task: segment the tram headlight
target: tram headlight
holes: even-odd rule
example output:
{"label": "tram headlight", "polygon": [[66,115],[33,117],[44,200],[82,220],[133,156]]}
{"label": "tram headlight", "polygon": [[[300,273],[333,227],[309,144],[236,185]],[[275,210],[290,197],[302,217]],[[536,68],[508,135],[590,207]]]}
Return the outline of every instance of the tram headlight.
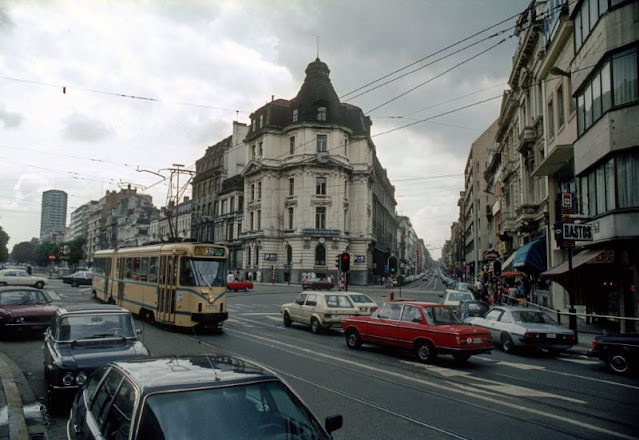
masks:
{"label": "tram headlight", "polygon": [[209,304],[213,304],[215,302],[215,298],[210,296],[208,299]]}

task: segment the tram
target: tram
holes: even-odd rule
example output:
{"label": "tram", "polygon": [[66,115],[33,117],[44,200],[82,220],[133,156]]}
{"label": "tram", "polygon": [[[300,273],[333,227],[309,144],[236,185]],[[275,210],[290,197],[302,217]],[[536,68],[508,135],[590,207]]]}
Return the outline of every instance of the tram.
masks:
{"label": "tram", "polygon": [[228,316],[226,308],[227,293],[226,280],[228,256],[228,249],[223,245],[188,242],[180,242],[96,251],[94,257],[92,294],[101,301],[118,305],[145,319],[168,325],[184,328],[209,328],[220,329]]}

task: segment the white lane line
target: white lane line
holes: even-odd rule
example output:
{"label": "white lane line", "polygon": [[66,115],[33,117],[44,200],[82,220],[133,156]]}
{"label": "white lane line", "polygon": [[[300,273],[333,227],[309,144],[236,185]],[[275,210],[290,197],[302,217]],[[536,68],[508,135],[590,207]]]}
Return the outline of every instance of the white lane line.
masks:
{"label": "white lane line", "polygon": [[304,355],[315,359],[324,358],[331,361],[348,365],[359,369],[368,370],[387,377],[392,376],[401,381],[413,382],[425,387],[438,389],[445,392],[456,392],[464,395],[468,398],[486,401],[494,405],[506,407],[512,410],[535,415],[544,419],[553,419],[560,422],[615,437],[630,440],[636,440],[636,436],[631,436],[589,423],[576,420],[571,417],[566,417],[543,410],[538,410],[531,407],[525,407],[520,403],[509,403],[499,396],[493,397],[477,394],[477,390],[459,391],[451,389],[451,383],[441,384],[435,383],[431,380],[417,378],[379,368],[366,364],[331,355],[284,342],[274,339],[233,329],[230,333],[235,333],[253,341],[262,340],[274,346],[278,345],[293,354],[305,353]]}
{"label": "white lane line", "polygon": [[555,359],[557,359],[566,362],[574,363],[584,365],[596,365],[600,363],[599,361],[589,360],[584,359],[568,358],[559,357]]}
{"label": "white lane line", "polygon": [[516,368],[524,370],[545,370],[546,368],[547,367],[533,365],[529,364],[519,363],[510,362],[506,361],[500,361],[496,364],[498,365],[502,365],[514,368]]}

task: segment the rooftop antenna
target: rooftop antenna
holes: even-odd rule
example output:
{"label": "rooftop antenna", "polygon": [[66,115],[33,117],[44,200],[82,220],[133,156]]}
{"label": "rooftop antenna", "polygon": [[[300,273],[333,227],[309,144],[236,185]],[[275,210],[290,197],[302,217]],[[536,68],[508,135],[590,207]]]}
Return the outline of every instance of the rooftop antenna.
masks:
{"label": "rooftop antenna", "polygon": [[316,36],[316,58],[319,59],[319,36]]}

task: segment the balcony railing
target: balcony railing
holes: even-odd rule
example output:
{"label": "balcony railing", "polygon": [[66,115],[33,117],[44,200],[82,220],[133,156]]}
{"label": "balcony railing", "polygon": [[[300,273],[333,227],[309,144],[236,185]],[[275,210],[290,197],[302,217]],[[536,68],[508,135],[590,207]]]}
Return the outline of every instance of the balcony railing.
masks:
{"label": "balcony railing", "polygon": [[518,151],[521,153],[524,153],[533,146],[537,139],[537,131],[535,127],[531,126],[525,126],[520,135]]}

